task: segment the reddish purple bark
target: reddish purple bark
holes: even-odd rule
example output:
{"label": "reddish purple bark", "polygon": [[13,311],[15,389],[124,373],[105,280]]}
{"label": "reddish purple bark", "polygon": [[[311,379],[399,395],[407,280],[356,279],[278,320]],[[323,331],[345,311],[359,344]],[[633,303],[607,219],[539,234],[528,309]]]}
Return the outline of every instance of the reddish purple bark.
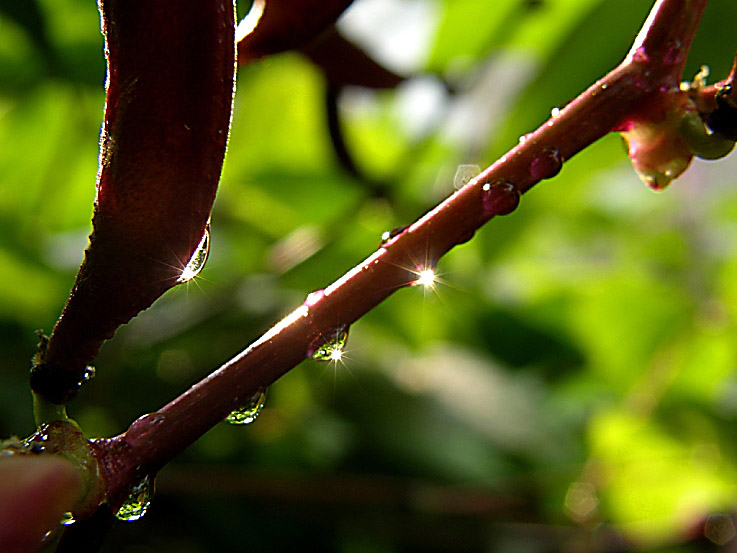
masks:
{"label": "reddish purple bark", "polygon": [[[455,245],[466,241],[497,212],[483,207],[490,204],[509,205],[509,187],[493,186],[500,181],[511,183],[517,193],[523,194],[544,177],[551,177],[560,164],[609,132],[620,127],[663,87],[677,86],[685,59],[706,0],[659,0],[633,48],[622,64],[584,92],[564,109],[467,185],[386,244],[320,294],[313,295],[302,305],[239,355],[157,412],[136,421],[124,435],[92,444],[113,503],[120,500],[127,486],[161,467],[261,388],[269,385],[304,359],[312,342],[339,326],[350,325],[397,290],[413,283],[422,268],[434,266],[438,259]],[[683,51],[680,57],[672,50],[675,43]]]}

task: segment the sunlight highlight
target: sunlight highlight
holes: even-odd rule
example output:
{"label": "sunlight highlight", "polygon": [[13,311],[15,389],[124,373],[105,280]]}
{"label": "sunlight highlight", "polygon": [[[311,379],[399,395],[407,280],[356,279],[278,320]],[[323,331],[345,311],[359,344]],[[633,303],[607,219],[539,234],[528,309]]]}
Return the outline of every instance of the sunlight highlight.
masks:
{"label": "sunlight highlight", "polygon": [[[334,362],[336,363],[344,360],[344,351],[348,336],[348,325],[341,325],[330,331],[327,335],[329,339],[323,343],[315,350],[307,354],[312,360]],[[322,340],[322,337],[318,337],[317,340]]]}
{"label": "sunlight highlight", "polygon": [[188,266],[184,268],[184,269],[178,278],[178,282],[182,283],[187,282],[193,279],[198,274]]}
{"label": "sunlight highlight", "polygon": [[188,282],[195,278],[202,270],[209,256],[210,242],[210,238],[209,223],[206,227],[201,240],[187,264],[182,270],[177,280],[178,284]]}
{"label": "sunlight highlight", "polygon": [[419,271],[417,280],[416,280],[415,284],[424,286],[426,288],[434,288],[435,280],[435,272],[431,269],[427,268]]}
{"label": "sunlight highlight", "polygon": [[282,320],[277,323],[258,340],[248,348],[253,348],[263,343],[267,342],[276,336],[283,330],[303,318],[307,317],[309,314],[309,307],[302,305],[286,316]]}

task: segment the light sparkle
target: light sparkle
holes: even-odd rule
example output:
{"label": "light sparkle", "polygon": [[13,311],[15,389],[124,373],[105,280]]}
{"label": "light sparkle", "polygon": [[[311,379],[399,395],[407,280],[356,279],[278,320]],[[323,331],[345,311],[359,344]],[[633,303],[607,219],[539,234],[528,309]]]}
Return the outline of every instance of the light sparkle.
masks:
{"label": "light sparkle", "polygon": [[424,286],[426,288],[433,288],[435,283],[435,272],[431,269],[427,268],[418,272],[418,277],[415,284]]}

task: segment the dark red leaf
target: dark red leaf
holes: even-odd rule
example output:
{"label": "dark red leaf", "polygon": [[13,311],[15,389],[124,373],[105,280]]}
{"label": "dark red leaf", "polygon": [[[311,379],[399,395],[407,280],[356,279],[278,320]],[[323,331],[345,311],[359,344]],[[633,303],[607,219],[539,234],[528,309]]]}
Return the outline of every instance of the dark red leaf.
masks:
{"label": "dark red leaf", "polygon": [[205,232],[221,171],[229,128],[235,67],[234,8],[232,0],[100,0],[108,66],[107,99],[101,145],[100,168],[90,244],[67,305],[31,375],[32,389],[50,401],[61,404],[74,395],[87,365],[120,324],[125,323],[174,285]]}
{"label": "dark red leaf", "polygon": [[298,48],[315,39],[320,33],[333,24],[343,11],[351,4],[352,0],[264,0],[255,0],[251,13],[257,13],[262,10],[261,16],[253,30],[241,39],[238,44],[238,62],[240,66],[262,57]]}

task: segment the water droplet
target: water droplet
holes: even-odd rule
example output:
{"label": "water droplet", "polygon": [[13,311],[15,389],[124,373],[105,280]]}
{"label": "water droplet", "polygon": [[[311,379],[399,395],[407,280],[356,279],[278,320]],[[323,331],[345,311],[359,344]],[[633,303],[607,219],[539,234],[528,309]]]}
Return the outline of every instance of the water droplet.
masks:
{"label": "water droplet", "polygon": [[660,191],[664,189],[667,185],[662,177],[659,178],[653,175],[641,174],[640,177],[648,187],[654,191]]}
{"label": "water droplet", "polygon": [[153,478],[147,475],[137,484],[132,487],[127,498],[115,515],[118,520],[129,522],[136,521],[146,514],[150,504],[153,494]]}
{"label": "water droplet", "polygon": [[530,164],[530,173],[533,179],[538,180],[551,178],[558,174],[561,169],[563,161],[558,149],[550,147],[545,147],[535,156]]}
{"label": "water droplet", "polygon": [[94,366],[90,365],[88,365],[85,370],[83,374],[82,380],[81,382],[83,383],[88,381],[94,378],[96,374],[96,370]]}
{"label": "water droplet", "polygon": [[325,336],[319,336],[313,343],[316,347],[311,344],[308,350],[308,357],[314,360],[323,361],[334,361],[336,362],[341,360],[348,336],[348,327],[345,325],[341,325],[328,332],[327,337],[327,341],[325,341]]}
{"label": "water droplet", "polygon": [[380,245],[384,246],[407,229],[410,225],[404,225],[391,230],[392,231],[385,231],[381,236],[381,241]]}
{"label": "water droplet", "polygon": [[487,216],[506,215],[513,212],[518,206],[520,199],[520,195],[513,183],[502,178],[491,183],[485,183],[482,189],[483,193],[482,199],[484,212]]}
{"label": "water droplet", "polygon": [[526,134],[519,137],[519,144],[524,144],[528,139],[530,135],[531,134]]}
{"label": "water droplet", "polygon": [[664,65],[674,65],[680,63],[683,59],[683,55],[684,55],[681,40],[674,40],[669,42],[665,53],[663,59]]}
{"label": "water droplet", "polygon": [[30,454],[40,454],[46,451],[49,434],[49,424],[44,424],[39,426],[36,432],[18,444],[9,446],[14,450],[13,453]]}
{"label": "water droplet", "polygon": [[455,189],[460,189],[480,173],[481,169],[478,165],[468,164],[462,164],[458,166],[455,175],[453,184]]}
{"label": "water droplet", "polygon": [[165,415],[157,412],[142,415],[131,424],[125,435],[125,441],[132,447],[140,447],[150,443],[157,429],[165,420]]}
{"label": "water droplet", "polygon": [[649,61],[649,57],[644,47],[645,46],[639,46],[635,51],[632,57],[633,61],[637,63],[646,63]]}
{"label": "water droplet", "polygon": [[559,116],[562,110],[558,107],[554,107],[551,111],[551,116],[554,117],[554,118]]}
{"label": "water droplet", "polygon": [[40,454],[44,452],[46,448],[43,442],[46,438],[41,438],[38,432],[21,441],[16,438],[10,438],[6,440],[0,440],[0,457],[9,457],[15,455]]}
{"label": "water droplet", "polygon": [[209,256],[210,242],[210,235],[209,224],[208,224],[199,244],[198,245],[189,261],[186,265],[177,279],[177,283],[182,283],[187,282],[195,278],[202,270]]}
{"label": "water droplet", "polygon": [[240,407],[229,414],[225,419],[228,423],[240,425],[244,425],[252,423],[257,418],[263,407],[265,402],[267,389],[262,387],[259,391],[249,398],[247,402]]}
{"label": "water droplet", "polygon": [[63,514],[61,520],[60,519],[60,524],[64,526],[70,526],[76,522],[76,520],[74,517],[73,513],[69,512]]}

